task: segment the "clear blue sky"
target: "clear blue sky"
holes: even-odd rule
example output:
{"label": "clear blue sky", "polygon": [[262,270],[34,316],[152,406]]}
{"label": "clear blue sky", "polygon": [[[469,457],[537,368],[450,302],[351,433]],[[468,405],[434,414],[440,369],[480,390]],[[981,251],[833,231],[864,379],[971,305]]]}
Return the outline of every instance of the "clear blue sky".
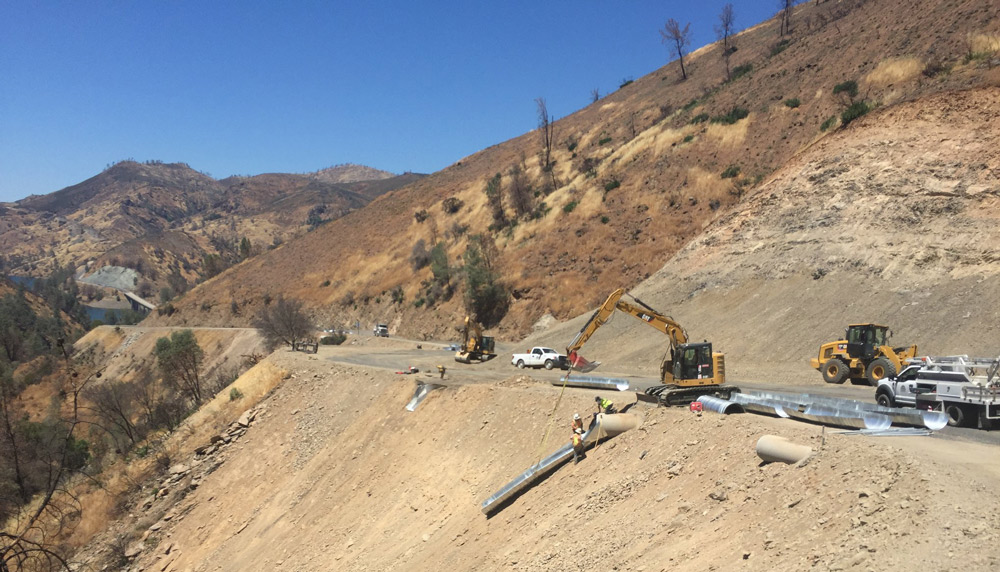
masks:
{"label": "clear blue sky", "polygon": [[[184,162],[217,178],[273,172],[308,172],[340,163],[358,163],[394,172],[433,172],[475,152],[535,128],[535,97],[545,97],[550,113],[560,118],[588,104],[592,89],[608,94],[627,78],[640,78],[673,59],[658,32],[669,17],[692,25],[692,50],[716,39],[713,29],[725,0],[683,1],[578,0],[281,2],[165,1],[59,2],[0,0],[0,202],[53,192],[98,174],[107,164],[126,159]],[[740,30],[775,14],[777,1],[733,1]]]}

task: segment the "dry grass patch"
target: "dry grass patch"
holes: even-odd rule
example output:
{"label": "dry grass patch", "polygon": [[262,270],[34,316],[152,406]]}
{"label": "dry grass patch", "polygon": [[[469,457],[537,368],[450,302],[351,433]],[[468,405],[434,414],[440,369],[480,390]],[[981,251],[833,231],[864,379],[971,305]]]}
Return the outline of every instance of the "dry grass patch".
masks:
{"label": "dry grass patch", "polygon": [[906,57],[902,58],[894,58],[882,61],[877,65],[875,69],[866,76],[865,81],[870,85],[877,87],[882,87],[912,80],[919,76],[924,66],[924,62],[920,59],[915,57]]}
{"label": "dry grass patch", "polygon": [[731,125],[717,123],[713,123],[708,126],[705,134],[707,138],[712,139],[721,147],[735,147],[740,145],[745,141],[748,128],[753,122],[755,115],[751,112],[749,116]]}
{"label": "dry grass patch", "polygon": [[1000,35],[988,34],[970,34],[968,38],[968,43],[970,51],[975,54],[992,54],[1000,52]]}
{"label": "dry grass patch", "polygon": [[693,167],[688,170],[687,179],[689,184],[688,189],[688,193],[701,201],[721,200],[728,194],[731,183],[720,178],[718,173],[710,172],[700,167]]}

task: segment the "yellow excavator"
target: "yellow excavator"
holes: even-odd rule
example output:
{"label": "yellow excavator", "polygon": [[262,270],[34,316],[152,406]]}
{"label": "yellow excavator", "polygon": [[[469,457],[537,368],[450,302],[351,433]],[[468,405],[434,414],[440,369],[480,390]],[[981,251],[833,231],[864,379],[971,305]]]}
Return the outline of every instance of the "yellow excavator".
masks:
{"label": "yellow excavator", "polygon": [[484,362],[496,357],[495,348],[495,342],[493,337],[483,335],[483,331],[481,325],[474,320],[471,316],[466,316],[464,324],[464,337],[462,345],[460,349],[455,356],[455,360],[461,363]]}
{"label": "yellow excavator", "polygon": [[738,387],[725,385],[725,361],[724,354],[712,351],[711,342],[689,343],[687,334],[681,325],[668,316],[662,314],[635,297],[629,296],[634,303],[622,299],[626,294],[624,289],[616,289],[602,304],[567,347],[567,355],[573,369],[586,372],[598,367],[599,362],[589,362],[577,353],[598,328],[607,322],[616,310],[638,319],[667,335],[670,344],[668,357],[661,363],[661,386],[653,387],[638,395],[640,400],[667,405],[684,405],[705,394],[725,398],[740,391]]}

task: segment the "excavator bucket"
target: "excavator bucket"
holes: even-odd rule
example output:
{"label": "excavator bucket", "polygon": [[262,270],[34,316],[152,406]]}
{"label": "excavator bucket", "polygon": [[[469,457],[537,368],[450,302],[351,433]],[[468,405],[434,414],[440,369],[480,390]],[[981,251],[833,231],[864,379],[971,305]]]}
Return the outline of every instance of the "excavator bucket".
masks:
{"label": "excavator bucket", "polygon": [[584,373],[592,371],[600,365],[600,362],[592,362],[573,351],[568,357],[572,369]]}

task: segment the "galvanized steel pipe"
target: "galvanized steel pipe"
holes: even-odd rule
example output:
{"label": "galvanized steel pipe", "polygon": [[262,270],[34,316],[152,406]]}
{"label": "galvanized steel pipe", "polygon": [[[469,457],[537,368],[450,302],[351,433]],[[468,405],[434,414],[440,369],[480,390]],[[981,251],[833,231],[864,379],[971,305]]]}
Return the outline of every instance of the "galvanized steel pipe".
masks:
{"label": "galvanized steel pipe", "polygon": [[426,384],[421,382],[417,382],[417,386],[411,399],[406,406],[406,410],[413,412],[417,407],[427,396],[433,390],[443,387],[443,385],[435,384]]}
{"label": "galvanized steel pipe", "polygon": [[626,391],[630,388],[628,380],[617,378],[600,377],[590,376],[571,376],[567,375],[560,378],[558,382],[553,380],[552,385],[564,385],[574,387],[592,388],[609,390]]}
{"label": "galvanized steel pipe", "polygon": [[742,413],[745,411],[743,405],[731,401],[707,395],[703,395],[696,400],[703,405],[704,409],[718,413],[724,414],[737,413]]}
{"label": "galvanized steel pipe", "polygon": [[[480,509],[484,514],[488,515],[501,506],[506,501],[545,477],[573,456],[572,443],[568,443],[530,467],[483,502]],[[598,414],[582,437],[584,443],[587,447],[601,439],[608,438],[639,426],[640,422],[639,418],[630,414]]]}

